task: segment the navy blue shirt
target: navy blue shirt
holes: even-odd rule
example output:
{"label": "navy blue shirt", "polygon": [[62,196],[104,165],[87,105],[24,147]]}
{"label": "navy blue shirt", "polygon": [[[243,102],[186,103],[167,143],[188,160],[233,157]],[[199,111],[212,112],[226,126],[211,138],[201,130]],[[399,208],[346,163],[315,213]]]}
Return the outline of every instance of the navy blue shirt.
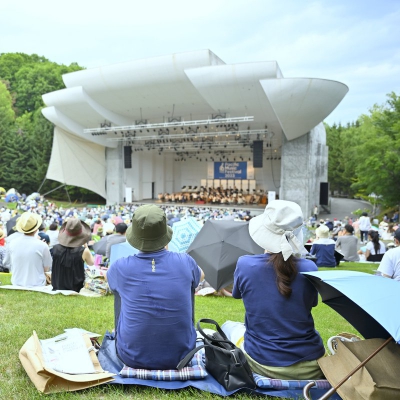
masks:
{"label": "navy blue shirt", "polygon": [[121,311],[116,329],[117,347],[118,355],[126,365],[134,368],[153,369],[175,369],[180,360],[191,350],[195,347],[196,335],[192,320],[192,290],[198,286],[201,273],[194,259],[185,253],[176,253],[163,250],[158,252],[148,253],[142,253],[119,259],[112,264],[107,274],[109,285],[112,291],[117,292],[121,298]]}
{"label": "navy blue shirt", "polygon": [[335,242],[331,239],[324,238],[314,241],[314,242],[309,253],[316,256],[316,262],[315,262],[318,267],[336,267],[335,250]]}
{"label": "navy blue shirt", "polygon": [[[239,258],[234,275],[233,297],[243,299],[246,312],[245,317],[246,332],[244,338],[244,348],[248,355],[262,365],[282,367],[292,365],[298,362],[315,360],[322,356],[325,352],[321,337],[315,329],[311,309],[318,304],[318,293],[311,283],[299,273],[291,284],[292,294],[288,299],[279,293],[276,283],[276,275],[272,265],[268,262],[270,255],[265,253],[260,255],[247,255]],[[299,272],[317,271],[317,267],[313,262],[305,259],[297,259],[297,268]]]}

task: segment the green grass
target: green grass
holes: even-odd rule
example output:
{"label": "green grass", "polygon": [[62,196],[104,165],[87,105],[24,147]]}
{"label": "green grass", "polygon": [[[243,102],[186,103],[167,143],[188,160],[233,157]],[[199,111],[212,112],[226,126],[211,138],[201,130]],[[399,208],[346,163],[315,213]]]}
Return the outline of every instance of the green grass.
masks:
{"label": "green grass", "polygon": [[[101,334],[113,329],[113,297],[89,298],[78,296],[51,295],[26,291],[0,290],[0,323],[2,335],[1,339],[0,376],[0,399],[41,399],[45,396],[38,392],[30,380],[19,362],[18,353],[25,341],[32,335],[34,329],[41,339],[49,338],[62,333],[65,328],[79,327]],[[68,392],[51,395],[52,399],[71,399],[78,398],[83,400],[90,399],[133,399],[137,398],[149,400],[166,398],[175,400],[188,398],[195,399],[220,399],[219,396],[189,388],[176,391],[171,391],[135,386],[106,385],[77,392]],[[244,309],[242,301],[231,298],[217,297],[206,297],[196,296],[196,320],[203,318],[212,318],[221,324],[227,320],[244,321]],[[357,333],[352,326],[334,311],[321,302],[313,311],[316,328],[320,332],[325,344],[329,337],[340,332],[348,332]],[[373,264],[348,263],[340,265],[337,269],[355,270],[371,273],[377,266]],[[3,285],[10,284],[10,275],[0,273],[0,281]],[[249,399],[248,395],[240,394],[234,397],[240,399]]]}

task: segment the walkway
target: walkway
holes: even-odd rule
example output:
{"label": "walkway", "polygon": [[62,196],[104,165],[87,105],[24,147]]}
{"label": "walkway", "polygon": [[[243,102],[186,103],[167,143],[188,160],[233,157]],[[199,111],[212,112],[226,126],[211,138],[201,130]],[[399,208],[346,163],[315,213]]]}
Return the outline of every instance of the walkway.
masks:
{"label": "walkway", "polygon": [[332,221],[335,217],[339,220],[343,220],[347,216],[353,219],[358,217],[352,213],[359,209],[363,210],[365,209],[372,210],[372,205],[366,201],[354,199],[342,198],[335,198],[331,197],[331,212],[332,213],[328,214],[323,211],[321,211],[318,217],[324,219],[328,218]]}

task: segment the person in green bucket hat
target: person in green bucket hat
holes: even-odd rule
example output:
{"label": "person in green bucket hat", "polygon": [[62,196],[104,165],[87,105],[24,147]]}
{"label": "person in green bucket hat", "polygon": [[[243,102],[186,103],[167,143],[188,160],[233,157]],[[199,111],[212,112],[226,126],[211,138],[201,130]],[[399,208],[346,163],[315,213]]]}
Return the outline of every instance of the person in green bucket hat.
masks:
{"label": "person in green bucket hat", "polygon": [[132,218],[132,223],[126,233],[126,239],[129,244],[139,250],[138,254],[116,260],[110,267],[107,275],[108,283],[115,296],[114,310],[116,322],[116,350],[119,358],[126,366],[142,369],[175,369],[180,360],[195,347],[196,335],[192,319],[193,307],[193,292],[204,276],[202,271],[188,254],[171,252],[166,249],[172,238],[173,231],[167,224],[167,217],[163,210],[155,205],[143,205],[136,210]]}

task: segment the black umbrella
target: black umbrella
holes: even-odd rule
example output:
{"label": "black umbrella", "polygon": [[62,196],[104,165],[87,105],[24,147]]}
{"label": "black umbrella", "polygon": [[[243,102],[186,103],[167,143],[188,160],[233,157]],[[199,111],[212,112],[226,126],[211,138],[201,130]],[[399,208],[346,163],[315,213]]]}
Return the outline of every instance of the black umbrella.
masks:
{"label": "black umbrella", "polygon": [[7,236],[8,236],[16,232],[14,228],[16,224],[17,220],[17,219],[21,216],[17,214],[17,215],[13,217],[8,221],[6,223]]}
{"label": "black umbrella", "polygon": [[248,232],[248,222],[238,222],[227,220],[208,220],[198,234],[188,249],[187,253],[192,256],[205,273],[205,278],[214,289],[219,290],[229,285],[233,282],[233,275],[238,258],[243,255],[254,254],[261,254],[265,251],[253,241]]}

